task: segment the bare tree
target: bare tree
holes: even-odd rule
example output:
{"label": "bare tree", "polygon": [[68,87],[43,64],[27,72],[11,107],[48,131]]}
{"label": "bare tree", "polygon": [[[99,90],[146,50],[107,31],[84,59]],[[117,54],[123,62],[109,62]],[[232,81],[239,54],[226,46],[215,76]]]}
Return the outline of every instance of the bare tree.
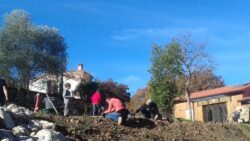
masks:
{"label": "bare tree", "polygon": [[180,78],[181,76],[184,80],[184,91],[187,101],[188,105],[188,109],[191,120],[194,120],[192,110],[190,99],[190,95],[191,93],[190,88],[190,84],[194,74],[194,72],[200,68],[202,68],[211,67],[211,63],[212,65],[210,58],[206,52],[204,51],[205,47],[205,44],[203,43],[195,42],[194,39],[193,41],[188,33],[180,38],[177,39],[180,46],[180,59],[179,57],[181,63],[182,69],[182,70],[180,73]]}
{"label": "bare tree", "polygon": [[191,78],[190,87],[190,92],[195,92],[205,90],[212,89],[225,86],[224,85],[224,82],[221,77],[216,75],[211,68],[207,68],[209,69],[205,69],[195,70],[193,73],[193,77]]}
{"label": "bare tree", "polygon": [[180,74],[184,79],[184,90],[188,105],[188,109],[191,120],[194,120],[190,99],[190,83],[194,73],[198,68],[207,67],[211,63],[209,58],[208,54],[204,52],[205,44],[203,43],[199,43],[192,40],[191,39],[190,35],[184,35],[183,37],[179,39],[181,54],[180,61],[182,64],[182,70]]}

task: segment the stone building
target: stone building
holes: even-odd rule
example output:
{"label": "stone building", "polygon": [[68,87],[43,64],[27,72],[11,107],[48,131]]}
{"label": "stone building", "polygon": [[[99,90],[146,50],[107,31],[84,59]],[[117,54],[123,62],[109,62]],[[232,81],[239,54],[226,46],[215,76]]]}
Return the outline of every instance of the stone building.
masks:
{"label": "stone building", "polygon": [[[242,109],[240,116],[241,121],[249,122],[249,118],[250,96],[250,83],[246,84],[233,86],[228,86],[209,90],[197,92],[192,93],[190,97],[191,101],[192,112],[192,116],[193,116],[195,121],[210,122],[217,122],[224,123],[228,122],[232,120],[231,115],[231,113],[237,110]],[[174,100],[175,105],[174,108],[174,114],[175,118],[181,118],[188,119],[190,118],[186,98],[182,97],[179,97]]]}

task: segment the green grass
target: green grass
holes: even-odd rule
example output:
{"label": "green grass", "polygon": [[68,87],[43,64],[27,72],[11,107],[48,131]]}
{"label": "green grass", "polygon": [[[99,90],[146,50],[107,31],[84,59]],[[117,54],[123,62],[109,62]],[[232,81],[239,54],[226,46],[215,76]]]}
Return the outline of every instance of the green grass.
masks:
{"label": "green grass", "polygon": [[250,125],[248,124],[240,123],[239,126],[240,124],[240,128],[250,133]]}
{"label": "green grass", "polygon": [[192,122],[192,120],[181,118],[176,118],[177,121],[182,122]]}
{"label": "green grass", "polygon": [[239,127],[243,132],[246,136],[248,136],[249,139],[250,137],[250,124],[241,123],[240,122]]}

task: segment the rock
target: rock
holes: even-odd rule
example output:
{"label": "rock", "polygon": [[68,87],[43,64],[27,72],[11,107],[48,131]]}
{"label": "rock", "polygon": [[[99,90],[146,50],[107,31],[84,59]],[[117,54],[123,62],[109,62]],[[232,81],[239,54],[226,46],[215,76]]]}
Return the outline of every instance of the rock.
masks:
{"label": "rock", "polygon": [[47,129],[43,129],[37,132],[37,134],[33,137],[37,137],[38,139],[38,141],[65,141],[67,140],[62,133],[54,131],[55,130]]}
{"label": "rock", "polygon": [[34,113],[31,111],[27,109],[26,108],[24,112],[25,114],[25,115],[33,118],[34,117]]}
{"label": "rock", "polygon": [[12,129],[13,133],[15,136],[28,135],[30,134],[26,125],[21,125],[17,126]]}
{"label": "rock", "polygon": [[11,131],[6,130],[2,129],[0,129],[0,140],[3,141],[14,141],[14,137],[11,132]]}
{"label": "rock", "polygon": [[28,128],[32,131],[36,131],[35,132],[42,129],[42,125],[40,124],[38,120],[30,120],[28,124]]}
{"label": "rock", "polygon": [[7,106],[7,110],[10,111],[18,112],[17,106],[18,108],[18,106],[14,104],[10,104]]}
{"label": "rock", "polygon": [[31,131],[30,136],[35,136],[36,134],[36,132],[32,132]]}
{"label": "rock", "polygon": [[55,124],[44,120],[40,120],[39,122],[41,126],[42,124],[42,128],[45,129],[55,129],[56,124],[55,126]]}
{"label": "rock", "polygon": [[18,106],[14,104],[9,104],[11,105],[8,105],[6,109],[7,109],[7,110],[11,115],[13,119],[14,120],[16,125],[23,124],[27,124],[30,119],[34,118],[34,113],[28,109],[23,107]]}
{"label": "rock", "polygon": [[37,120],[30,120],[28,126],[28,128],[32,131],[37,131],[43,129],[55,129],[56,125],[55,124],[44,120],[39,120],[41,121]]}
{"label": "rock", "polygon": [[16,109],[12,109],[11,112],[16,113],[20,112],[19,111],[19,109],[15,108]]}
{"label": "rock", "polygon": [[79,124],[81,122],[79,120],[75,120],[75,124]]}
{"label": "rock", "polygon": [[14,104],[11,104],[7,106],[7,111],[12,112],[10,113],[14,113],[20,115],[20,114],[22,111],[20,107]]}
{"label": "rock", "polygon": [[35,137],[25,136],[19,136],[14,139],[17,141],[35,141],[39,139]]}
{"label": "rock", "polygon": [[34,113],[28,109],[23,107],[18,106],[14,104],[11,104],[7,106],[7,111],[14,113],[14,115],[23,116],[27,117],[28,118],[33,118],[34,117]]}
{"label": "rock", "polygon": [[1,107],[0,110],[0,118],[3,119],[5,127],[8,129],[13,129],[11,128],[15,127],[14,121],[12,119],[9,113],[4,110],[5,109]]}

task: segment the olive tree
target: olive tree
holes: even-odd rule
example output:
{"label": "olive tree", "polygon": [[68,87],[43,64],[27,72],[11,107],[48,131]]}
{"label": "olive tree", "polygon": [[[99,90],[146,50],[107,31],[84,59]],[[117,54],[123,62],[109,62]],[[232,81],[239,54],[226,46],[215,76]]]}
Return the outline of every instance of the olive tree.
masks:
{"label": "olive tree", "polygon": [[13,10],[12,12],[5,15],[4,18],[4,22],[3,26],[0,31],[0,64],[1,69],[0,74],[4,77],[11,78],[14,82],[18,83],[18,86],[24,88],[28,88],[29,82],[32,78],[45,73],[52,74],[61,74],[65,70],[66,66],[67,56],[66,49],[67,47],[63,37],[59,33],[57,29],[46,26],[36,25],[31,22],[29,14],[23,10]]}

